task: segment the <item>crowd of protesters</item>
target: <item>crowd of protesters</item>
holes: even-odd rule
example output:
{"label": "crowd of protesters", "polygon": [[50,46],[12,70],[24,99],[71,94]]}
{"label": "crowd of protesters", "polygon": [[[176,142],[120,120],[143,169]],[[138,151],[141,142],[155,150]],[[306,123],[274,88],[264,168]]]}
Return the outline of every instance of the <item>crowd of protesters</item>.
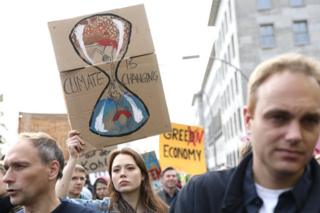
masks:
{"label": "crowd of protesters", "polygon": [[317,199],[320,195],[320,170],[319,165],[313,156],[313,151],[319,138],[320,128],[320,64],[317,60],[298,54],[285,54],[268,60],[262,63],[253,71],[248,84],[248,101],[244,111],[244,120],[247,130],[250,134],[248,138],[249,143],[243,150],[241,162],[234,168],[208,172],[194,177],[180,189],[176,170],[172,167],[163,168],[161,175],[162,189],[156,192],[152,187],[148,171],[141,155],[131,148],[114,149],[107,157],[108,165],[106,169],[110,178],[103,177],[97,178],[92,186],[86,186],[88,175],[83,167],[77,164],[79,156],[84,152],[86,143],[80,136],[80,132],[73,130],[69,132],[67,143],[69,158],[66,164],[62,151],[52,137],[45,133],[21,133],[18,142],[11,146],[0,165],[0,213],[41,213],[45,212],[60,213],[74,212],[85,213],[97,212],[102,213],[190,213],[207,212],[211,213],[228,212],[260,212],[264,213],[279,212],[320,212],[320,204]]}

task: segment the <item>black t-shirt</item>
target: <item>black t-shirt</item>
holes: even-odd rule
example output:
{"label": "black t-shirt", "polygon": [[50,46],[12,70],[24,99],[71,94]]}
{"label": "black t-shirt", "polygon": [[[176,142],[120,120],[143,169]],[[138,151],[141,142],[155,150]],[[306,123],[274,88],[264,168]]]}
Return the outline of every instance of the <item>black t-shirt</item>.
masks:
{"label": "black t-shirt", "polygon": [[[76,204],[66,200],[62,200],[60,205],[56,208],[50,213],[96,213],[96,211],[92,209],[88,208],[78,204]],[[24,210],[22,210],[17,213],[24,213]]]}
{"label": "black t-shirt", "polygon": [[13,207],[10,202],[10,198],[11,197],[8,196],[0,198],[0,213],[8,213],[11,209],[12,211]]}

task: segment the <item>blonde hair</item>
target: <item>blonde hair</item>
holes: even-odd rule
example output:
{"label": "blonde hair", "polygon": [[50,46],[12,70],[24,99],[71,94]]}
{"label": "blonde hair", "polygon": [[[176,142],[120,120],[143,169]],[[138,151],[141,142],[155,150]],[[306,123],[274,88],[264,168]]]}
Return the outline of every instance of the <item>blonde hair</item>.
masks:
{"label": "blonde hair", "polygon": [[320,85],[320,62],[313,58],[304,56],[300,54],[294,53],[288,53],[273,58],[266,61],[257,66],[255,70],[251,74],[248,85],[248,94],[247,92],[248,100],[247,104],[249,112],[253,114],[254,112],[258,97],[257,96],[257,90],[268,78],[274,74],[279,73],[286,71],[297,73],[302,73],[306,75],[310,76],[316,79],[316,80]]}
{"label": "blonde hair", "polygon": [[76,164],[74,170],[76,172],[84,173],[86,175],[87,174],[85,169],[82,165],[78,164]]}

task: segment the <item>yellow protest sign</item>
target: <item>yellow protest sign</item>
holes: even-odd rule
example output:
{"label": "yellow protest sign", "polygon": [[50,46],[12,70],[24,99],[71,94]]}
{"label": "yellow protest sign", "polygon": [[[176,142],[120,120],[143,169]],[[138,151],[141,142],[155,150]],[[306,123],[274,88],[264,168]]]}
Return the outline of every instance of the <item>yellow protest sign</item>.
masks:
{"label": "yellow protest sign", "polygon": [[172,132],[168,132],[160,135],[160,145],[159,149],[160,157],[160,164],[162,169],[168,166],[172,166],[177,170],[185,173],[194,175],[199,174],[206,172],[205,156],[204,149],[204,131],[202,127],[184,125],[180,124],[176,124],[172,123]]}

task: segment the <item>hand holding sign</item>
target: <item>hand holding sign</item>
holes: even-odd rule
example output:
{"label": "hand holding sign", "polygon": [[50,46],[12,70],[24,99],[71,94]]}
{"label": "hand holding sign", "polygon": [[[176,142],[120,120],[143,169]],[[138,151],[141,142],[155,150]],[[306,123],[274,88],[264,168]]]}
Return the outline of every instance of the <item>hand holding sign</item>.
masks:
{"label": "hand holding sign", "polygon": [[80,130],[82,138],[87,142],[86,150],[98,149],[147,137],[171,130],[170,120],[166,104],[158,65],[145,10],[143,4],[129,7],[62,20],[50,22],[49,27],[52,38],[69,118],[72,129]]}
{"label": "hand holding sign", "polygon": [[84,149],[85,143],[81,137],[80,136],[80,132],[76,130],[71,130],[68,134],[67,145],[70,156],[70,158],[74,158],[77,159],[83,151]]}

